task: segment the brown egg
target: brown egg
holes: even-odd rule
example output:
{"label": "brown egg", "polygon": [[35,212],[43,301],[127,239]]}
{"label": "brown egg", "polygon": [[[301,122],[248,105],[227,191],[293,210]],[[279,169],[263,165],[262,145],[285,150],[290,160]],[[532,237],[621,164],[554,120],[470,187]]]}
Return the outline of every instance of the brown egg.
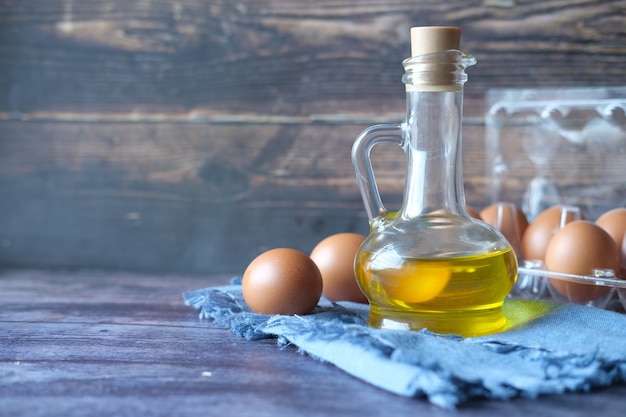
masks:
{"label": "brown egg", "polygon": [[469,215],[476,219],[482,220],[481,219],[481,217],[479,213],[471,207],[470,206],[466,206],[466,210]]}
{"label": "brown egg", "polygon": [[311,312],[318,302],[321,296],[323,283],[320,271],[311,258],[304,253],[294,249],[284,248],[277,248],[265,252],[254,259],[245,270],[242,280],[242,290],[245,301],[254,312],[264,314],[302,315]]}
{"label": "brown egg", "polygon": [[[561,273],[587,276],[592,275],[595,269],[610,269],[614,271],[619,271],[619,254],[617,246],[609,234],[600,227],[590,221],[578,220],[569,223],[555,233],[547,246],[545,256],[545,262],[547,270]],[[610,292],[610,287],[570,282],[561,279],[553,278],[549,282],[559,293],[565,296],[571,301],[582,303],[594,300]]]}
{"label": "brown egg", "polygon": [[498,230],[504,235],[519,255],[521,248],[521,242],[522,236],[528,226],[528,221],[524,212],[513,204],[502,202],[497,202],[480,211],[480,217],[482,220]]}
{"label": "brown egg", "polygon": [[545,210],[538,215],[526,228],[522,236],[521,249],[523,259],[528,260],[544,260],[546,248],[555,231],[568,222],[581,219],[580,210],[576,207],[557,205]]}
{"label": "brown egg", "polygon": [[595,223],[606,231],[613,239],[620,249],[621,267],[621,271],[620,276],[626,279],[626,208],[617,208],[610,210],[600,216]]}
{"label": "brown egg", "polygon": [[356,255],[361,244],[365,240],[365,236],[354,233],[339,233],[328,237],[319,242],[310,254],[311,259],[316,263],[321,273],[323,284],[323,295],[329,299],[335,301],[352,301],[362,303],[368,303],[367,299],[360,289],[355,276],[354,263]]}

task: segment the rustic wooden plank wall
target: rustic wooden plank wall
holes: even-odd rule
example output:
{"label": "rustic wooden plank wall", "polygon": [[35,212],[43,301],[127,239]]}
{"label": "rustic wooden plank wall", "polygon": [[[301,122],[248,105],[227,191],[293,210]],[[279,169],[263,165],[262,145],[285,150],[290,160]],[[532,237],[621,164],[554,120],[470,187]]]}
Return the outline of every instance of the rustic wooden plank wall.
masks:
{"label": "rustic wooden plank wall", "polygon": [[[368,231],[349,156],[353,139],[369,124],[401,120],[404,110],[401,62],[409,52],[409,27],[419,25],[455,25],[463,27],[463,48],[476,56],[480,65],[469,70],[470,80],[466,87],[464,154],[466,191],[469,203],[479,208],[486,205],[484,139],[485,92],[490,88],[624,85],[626,72],[626,3],[622,0],[459,0],[455,1],[267,0],[134,0],[1,0],[0,5],[0,267],[116,269],[170,273],[239,273],[258,252],[277,245],[309,250],[325,235],[343,231]],[[399,204],[404,166],[396,149],[377,151],[377,169],[386,202]]]}

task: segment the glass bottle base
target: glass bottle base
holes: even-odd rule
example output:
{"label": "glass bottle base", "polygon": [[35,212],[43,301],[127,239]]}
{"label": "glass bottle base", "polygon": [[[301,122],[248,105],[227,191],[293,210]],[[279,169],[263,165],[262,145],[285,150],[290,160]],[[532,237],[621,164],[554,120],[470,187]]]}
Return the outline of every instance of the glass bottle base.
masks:
{"label": "glass bottle base", "polygon": [[453,312],[439,312],[401,311],[377,308],[371,305],[368,320],[368,324],[371,328],[402,330],[419,330],[426,329],[431,332],[445,334],[453,334],[465,337],[473,337],[496,333],[505,330],[507,321],[503,313],[502,305],[487,309]]}

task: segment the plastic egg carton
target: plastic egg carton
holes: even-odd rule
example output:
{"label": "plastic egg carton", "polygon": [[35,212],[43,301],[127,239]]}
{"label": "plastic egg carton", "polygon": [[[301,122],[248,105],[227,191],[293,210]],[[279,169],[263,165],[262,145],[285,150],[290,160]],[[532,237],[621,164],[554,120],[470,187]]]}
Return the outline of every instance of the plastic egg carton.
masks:
{"label": "plastic egg carton", "polygon": [[574,275],[548,271],[540,261],[522,261],[518,270],[518,279],[509,297],[540,300],[551,300],[559,302],[568,302],[592,306],[599,308],[622,312],[626,312],[626,280],[615,276],[615,272],[611,270],[595,270],[593,276]]}
{"label": "plastic egg carton", "polygon": [[578,206],[586,219],[595,219],[611,208],[626,206],[626,87],[606,88],[552,89],[526,89],[522,90],[502,89],[490,90],[487,95],[488,109],[486,113],[486,139],[487,175],[489,179],[488,198],[491,202],[504,201],[515,204],[522,209],[530,221],[546,208],[559,204]]}
{"label": "plastic egg carton", "polygon": [[[557,204],[577,206],[585,219],[593,221],[603,213],[615,207],[626,207],[626,87],[591,88],[531,89],[492,89],[487,94],[486,136],[487,175],[490,179],[487,200],[493,203],[501,201],[510,202],[521,208],[530,222],[544,210]],[[600,308],[626,312],[626,276],[616,277],[621,273],[602,270],[594,272],[593,276],[583,276],[547,271],[540,261],[521,261],[518,280],[510,296],[533,299],[544,299],[590,305]]]}

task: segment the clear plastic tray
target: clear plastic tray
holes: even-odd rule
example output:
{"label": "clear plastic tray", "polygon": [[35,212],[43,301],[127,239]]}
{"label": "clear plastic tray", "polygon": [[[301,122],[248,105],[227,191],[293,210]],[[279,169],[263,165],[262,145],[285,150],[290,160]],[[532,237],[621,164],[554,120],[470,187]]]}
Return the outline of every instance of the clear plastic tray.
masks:
{"label": "clear plastic tray", "polygon": [[[530,222],[542,211],[557,204],[579,207],[584,218],[592,221],[611,208],[626,207],[626,87],[609,87],[604,88],[518,89],[498,89],[489,91],[487,98],[486,135],[487,174],[490,179],[487,200],[491,202],[509,202],[521,207]],[[606,276],[606,271],[600,271],[594,276],[583,276],[547,271],[540,261],[520,261],[519,278],[510,296],[521,298],[544,299],[588,305],[622,312],[626,312],[626,276],[616,277]]]}
{"label": "clear plastic tray", "polygon": [[542,300],[551,300],[561,302],[568,302],[626,313],[626,280],[611,276],[605,270],[599,270],[597,276],[590,276],[576,275],[547,271],[541,262],[533,261],[522,261],[518,271],[518,279],[509,297]]}
{"label": "clear plastic tray", "polygon": [[515,204],[523,209],[530,221],[543,210],[558,203],[579,206],[586,219],[594,219],[611,208],[626,206],[626,87],[603,88],[549,89],[491,89],[487,95],[488,109],[485,117],[486,129],[486,150],[489,201],[504,201]]}

